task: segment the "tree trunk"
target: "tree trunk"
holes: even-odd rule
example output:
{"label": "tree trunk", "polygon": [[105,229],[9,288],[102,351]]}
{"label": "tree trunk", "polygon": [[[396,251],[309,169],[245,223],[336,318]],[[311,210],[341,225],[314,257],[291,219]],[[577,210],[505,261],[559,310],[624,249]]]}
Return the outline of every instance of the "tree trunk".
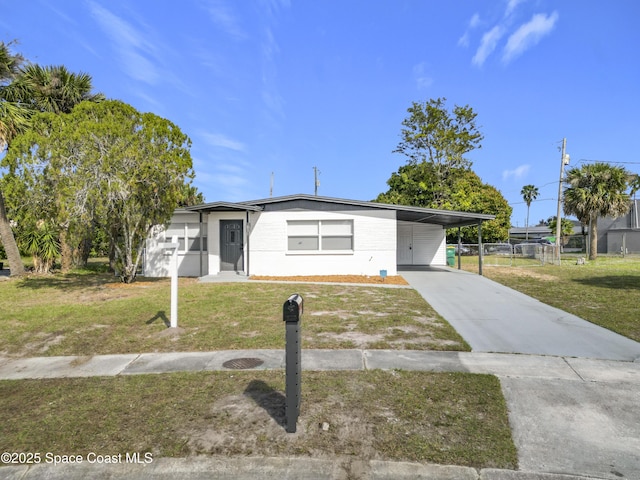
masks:
{"label": "tree trunk", "polygon": [[9,265],[10,271],[10,275],[13,277],[25,275],[25,270],[9,221],[6,214],[4,199],[2,192],[0,190],[0,239],[4,247]]}
{"label": "tree trunk", "polygon": [[62,273],[68,273],[72,269],[73,263],[73,247],[69,243],[69,238],[70,236],[68,230],[63,228],[60,234],[60,245],[61,265],[61,269]]}
{"label": "tree trunk", "polygon": [[589,229],[590,243],[589,260],[595,260],[597,257],[597,215],[593,215],[590,221]]}
{"label": "tree trunk", "polygon": [[93,229],[81,242],[77,250],[77,256],[74,256],[74,265],[77,267],[87,267],[89,257],[91,252],[92,244],[92,239],[90,235],[94,234],[93,233]]}

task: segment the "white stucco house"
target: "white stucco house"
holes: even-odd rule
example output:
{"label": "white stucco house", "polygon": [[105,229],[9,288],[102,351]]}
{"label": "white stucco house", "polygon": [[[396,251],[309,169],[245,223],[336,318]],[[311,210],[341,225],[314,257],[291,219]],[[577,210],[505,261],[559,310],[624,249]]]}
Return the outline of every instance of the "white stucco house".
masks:
{"label": "white stucco house", "polygon": [[446,228],[474,225],[493,219],[493,215],[459,212],[299,194],[244,202],[214,202],[176,210],[167,228],[158,228],[147,241],[144,262],[144,275],[151,277],[169,276],[169,258],[160,245],[176,237],[179,244],[178,255],[179,275],[199,277],[227,272],[249,275],[291,276],[300,275],[379,275],[381,270],[386,270],[388,275],[396,275],[399,267],[410,265],[446,265]]}

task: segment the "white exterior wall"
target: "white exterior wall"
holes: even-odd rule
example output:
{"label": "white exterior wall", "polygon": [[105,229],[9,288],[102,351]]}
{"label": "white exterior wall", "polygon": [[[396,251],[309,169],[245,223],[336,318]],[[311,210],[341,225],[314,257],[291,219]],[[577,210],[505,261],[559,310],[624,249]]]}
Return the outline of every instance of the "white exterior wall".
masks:
{"label": "white exterior wall", "polygon": [[[251,232],[250,239],[250,275],[292,276],[297,275],[365,275],[376,276],[380,274],[380,270],[387,270],[387,275],[396,275],[396,220],[394,211],[302,211],[290,210],[254,213],[250,213]],[[353,220],[353,251],[337,252],[314,252],[288,251],[287,220]]]}
{"label": "white exterior wall", "polygon": [[[396,212],[391,210],[333,211],[297,210],[250,212],[248,225],[246,212],[214,212],[203,216],[209,251],[203,252],[203,275],[220,273],[220,220],[238,220],[242,222],[244,251],[242,269],[252,275],[290,276],[299,275],[361,275],[378,276],[381,270],[386,270],[388,275],[396,275],[399,258],[400,230],[406,232],[410,226],[410,240],[412,244],[411,265],[446,265],[446,241],[445,230],[440,226],[417,223],[396,221]],[[351,220],[353,224],[353,251],[312,252],[304,251],[288,251],[287,222],[291,220]],[[161,228],[147,240],[144,275],[151,277],[165,277],[169,275],[169,259],[158,246],[159,242],[171,241],[171,234],[178,234],[187,223],[193,226],[199,222],[199,213],[176,212],[172,218],[172,222],[167,229]],[[190,252],[182,250],[179,254],[179,276],[200,276],[200,251]],[[249,263],[247,271],[247,252]]]}
{"label": "white exterior wall", "polygon": [[[164,254],[164,250],[159,247],[159,243],[171,241],[173,235],[187,239],[185,225],[189,224],[194,225],[199,223],[199,214],[188,212],[176,212],[172,217],[170,225],[166,228],[159,226],[146,242],[144,272],[144,276],[149,277],[165,277],[169,276],[170,256]],[[192,252],[186,251],[186,239],[185,241],[185,248],[178,252],[178,270],[179,276],[200,276],[201,272],[200,265],[200,252]],[[202,273],[206,275],[207,251],[202,254],[203,268]],[[202,221],[207,221],[205,216]],[[206,222],[203,228],[207,228]],[[193,237],[192,232],[188,236]],[[211,240],[207,241],[211,246]]]}

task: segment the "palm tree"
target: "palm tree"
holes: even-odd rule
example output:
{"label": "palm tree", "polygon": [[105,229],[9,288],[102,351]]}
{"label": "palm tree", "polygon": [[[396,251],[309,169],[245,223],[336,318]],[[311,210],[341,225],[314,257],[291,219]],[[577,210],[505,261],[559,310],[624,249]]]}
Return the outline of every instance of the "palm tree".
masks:
{"label": "palm tree", "polygon": [[[36,64],[28,66],[22,70],[18,78],[12,85],[15,98],[37,111],[54,113],[59,114],[70,113],[75,106],[83,101],[89,101],[98,102],[104,100],[104,94],[92,94],[92,79],[88,74],[82,73],[77,74],[69,72],[64,66],[41,66]],[[67,222],[61,227],[60,238],[60,244],[62,271],[67,271],[72,268],[74,252],[77,246],[73,246],[69,229],[71,225]]]}
{"label": "palm tree", "polygon": [[[0,152],[4,151],[15,136],[29,126],[30,111],[18,104],[6,101],[3,95],[7,87],[7,83],[12,81],[18,73],[23,59],[20,55],[12,54],[9,48],[10,44],[0,43]],[[24,274],[25,270],[9,219],[6,214],[4,196],[0,189],[0,240],[3,244],[9,265],[11,276],[19,276]]]}
{"label": "palm tree", "polygon": [[[11,55],[6,44],[0,42],[0,73],[4,75],[0,80],[9,83],[0,87],[0,147],[7,148],[12,138],[17,134],[29,128],[31,114],[35,112],[69,113],[75,105],[83,101],[104,101],[104,94],[92,94],[92,81],[90,76],[83,73],[75,74],[70,72],[63,66],[41,66],[34,63],[23,68],[19,65],[24,61],[20,55]],[[2,236],[10,266],[21,264],[15,257],[16,252],[19,260],[19,252],[9,222],[6,218],[4,199],[0,191],[0,236]],[[62,235],[61,241],[65,254],[65,258],[69,258],[69,254],[65,230]],[[11,275],[24,273],[24,268],[18,268],[14,266],[11,270]],[[9,250],[14,250],[11,244],[15,245],[15,251],[10,254]]]}
{"label": "palm tree", "polygon": [[630,182],[630,195],[633,196],[633,206],[635,218],[635,228],[639,228],[638,221],[638,211],[637,207],[636,194],[640,189],[640,174],[635,174]]}
{"label": "palm tree", "polygon": [[74,106],[83,101],[104,101],[104,95],[92,93],[92,79],[87,73],[70,73],[65,66],[44,66],[33,64],[22,68],[16,78],[4,91],[4,98],[9,101],[18,103],[32,110],[41,112],[64,113],[70,113]]}
{"label": "palm tree", "polygon": [[630,197],[626,192],[632,177],[626,169],[599,162],[591,164],[586,164],[579,168],[574,168],[569,170],[564,181],[568,186],[564,192],[564,210],[566,214],[574,214],[584,224],[589,224],[590,247],[589,259],[594,261],[597,257],[597,220],[599,216],[611,216],[615,218],[628,212],[630,205]]}
{"label": "palm tree", "polygon": [[530,206],[532,202],[538,197],[539,193],[538,188],[533,185],[525,185],[520,192],[527,206],[526,232],[526,240],[528,240],[528,232],[529,212]]}

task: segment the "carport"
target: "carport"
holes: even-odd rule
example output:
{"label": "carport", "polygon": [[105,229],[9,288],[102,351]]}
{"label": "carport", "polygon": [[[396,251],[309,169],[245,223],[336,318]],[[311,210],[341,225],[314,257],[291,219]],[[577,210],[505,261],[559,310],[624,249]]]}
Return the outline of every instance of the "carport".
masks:
{"label": "carport", "polygon": [[[398,223],[398,228],[400,228],[400,222],[408,222],[416,224],[421,224],[438,225],[446,229],[458,228],[458,245],[461,245],[461,227],[478,225],[479,265],[479,274],[482,275],[482,265],[483,261],[482,254],[483,250],[482,245],[482,222],[495,219],[495,215],[434,209],[399,205],[391,205],[385,204],[385,208],[397,210],[396,216]],[[458,269],[461,268],[460,248],[458,248]]]}

